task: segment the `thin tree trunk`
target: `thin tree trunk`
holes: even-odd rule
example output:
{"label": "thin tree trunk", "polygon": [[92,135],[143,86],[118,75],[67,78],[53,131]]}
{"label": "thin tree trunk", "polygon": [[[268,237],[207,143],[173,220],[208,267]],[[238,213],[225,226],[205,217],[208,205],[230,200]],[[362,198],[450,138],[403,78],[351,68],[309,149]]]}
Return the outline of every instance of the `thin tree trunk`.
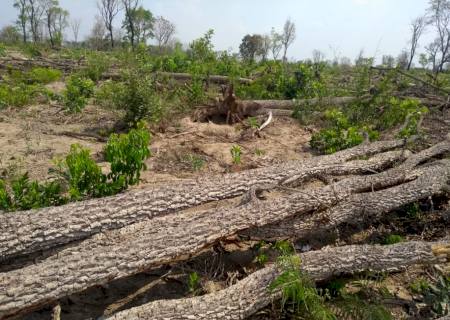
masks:
{"label": "thin tree trunk", "polygon": [[[193,319],[200,320],[245,319],[262,309],[281,296],[280,291],[271,293],[268,289],[270,285],[282,271],[275,264],[264,268],[250,275],[236,284],[221,291],[197,297],[172,300],[155,301],[117,313],[107,319],[114,320],[146,319],[159,320],[174,320]],[[372,246],[368,245],[331,248],[300,254],[301,262],[301,269],[316,281],[326,280],[336,276],[352,274],[368,270],[378,272],[396,272],[401,271],[410,266],[419,264],[428,265],[449,260],[450,245],[421,242],[409,242],[386,246]]]}

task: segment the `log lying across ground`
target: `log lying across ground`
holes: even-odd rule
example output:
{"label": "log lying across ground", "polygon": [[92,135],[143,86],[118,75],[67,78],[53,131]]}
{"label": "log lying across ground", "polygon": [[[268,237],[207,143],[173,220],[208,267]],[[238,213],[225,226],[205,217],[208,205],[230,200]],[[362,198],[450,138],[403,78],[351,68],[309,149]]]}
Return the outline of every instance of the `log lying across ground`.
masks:
{"label": "log lying across ground", "polygon": [[[280,222],[286,219],[330,207],[348,199],[352,194],[368,192],[389,187],[416,180],[422,176],[427,177],[426,183],[433,185],[437,192],[446,188],[450,175],[450,160],[442,160],[431,165],[415,168],[399,170],[395,168],[373,175],[351,177],[321,188],[305,191],[300,190],[290,195],[274,197],[267,201],[253,200],[233,208],[225,208],[200,211],[191,210],[158,217],[117,230],[108,231],[85,240],[75,246],[67,248],[44,260],[20,269],[0,274],[0,318],[10,315],[25,312],[96,285],[100,285],[121,278],[163,265],[188,259],[200,253],[224,238],[246,229],[256,228]],[[411,157],[416,159],[410,163],[423,162],[425,155],[430,156],[435,153],[425,151]],[[416,189],[415,199],[420,199],[426,194]],[[389,206],[390,198],[382,199],[384,205]]]}
{"label": "log lying across ground", "polygon": [[[397,151],[379,154],[368,160],[351,160],[359,157],[363,157],[405,146],[405,140],[394,140],[377,142],[352,148],[329,156],[317,157],[249,171],[206,178],[201,181],[187,181],[152,187],[145,190],[130,192],[111,197],[70,204],[64,206],[4,214],[0,215],[0,261],[21,255],[47,249],[91,236],[97,233],[122,227],[158,216],[209,202],[238,196],[243,194],[256,185],[283,184],[293,178],[301,181],[320,175],[362,174],[380,170],[395,162],[404,160],[408,152]],[[442,143],[450,148],[450,140]]]}
{"label": "log lying across ground", "polygon": [[[240,319],[244,320],[271,303],[275,299],[281,297],[279,292],[272,293],[267,289],[275,278],[282,272],[276,265],[272,265],[256,272],[232,286],[221,291],[203,296],[183,299],[156,301],[120,312],[107,319],[116,320],[147,319],[157,320],[206,319],[204,320]],[[387,246],[351,246],[332,248],[328,248],[318,251],[301,254],[301,269],[309,274],[312,279],[317,281],[329,279],[336,276],[352,274],[368,270],[372,271],[387,272],[400,271],[411,265],[422,264],[432,264],[447,261],[450,257],[450,244],[445,244],[418,242],[410,242]]]}

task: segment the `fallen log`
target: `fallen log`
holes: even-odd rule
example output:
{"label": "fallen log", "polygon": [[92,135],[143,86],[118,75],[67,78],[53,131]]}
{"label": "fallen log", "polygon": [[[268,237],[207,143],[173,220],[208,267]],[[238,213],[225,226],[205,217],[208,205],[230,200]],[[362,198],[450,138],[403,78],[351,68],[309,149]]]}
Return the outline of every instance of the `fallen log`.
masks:
{"label": "fallen log", "polygon": [[104,198],[69,204],[64,206],[4,214],[0,215],[0,262],[13,257],[47,249],[87,237],[106,230],[116,229],[161,215],[213,201],[239,196],[254,186],[265,184],[283,184],[283,180],[295,176],[297,180],[304,180],[322,174],[332,175],[365,173],[381,169],[396,161],[400,161],[407,155],[400,152],[382,154],[368,160],[346,161],[359,157],[401,147],[406,143],[402,140],[394,140],[363,145],[328,156],[318,157],[302,161],[296,161],[276,166],[220,176],[215,176],[198,181],[192,180],[154,187],[139,191],[135,191]]}
{"label": "fallen log", "polygon": [[[395,168],[379,174],[347,178],[328,186],[306,192],[302,191],[286,196],[279,196],[266,201],[253,200],[236,207],[196,211],[192,210],[159,217],[117,230],[108,231],[85,240],[75,246],[64,249],[44,260],[20,269],[0,274],[0,318],[30,311],[68,295],[121,278],[163,265],[185,260],[197,255],[222,239],[246,229],[261,227],[268,224],[279,222],[296,215],[304,214],[336,205],[355,193],[364,192],[373,188],[383,188],[414,180],[423,175],[428,177],[428,184],[440,184],[450,176],[450,160],[443,160],[438,163],[411,170],[389,174]],[[382,201],[387,205],[391,201],[387,198]]]}
{"label": "fallen log", "polygon": [[[250,275],[236,284],[218,292],[197,297],[171,300],[164,300],[152,302],[120,312],[108,318],[112,320],[145,319],[160,320],[203,319],[207,320],[222,319],[245,319],[281,297],[280,292],[271,293],[268,288],[272,282],[283,271],[273,264]],[[446,244],[419,242],[409,242],[386,246],[349,246],[333,248],[326,248],[322,250],[300,254],[301,262],[301,270],[307,273],[314,281],[323,281],[337,276],[354,274],[362,271],[391,272],[403,271],[406,267],[419,264],[428,265],[447,261],[450,257],[450,244]]]}
{"label": "fallen log", "polygon": [[[386,214],[403,206],[418,200],[426,199],[432,196],[437,196],[449,192],[449,187],[450,176],[442,175],[439,180],[430,181],[426,172],[415,180],[383,190],[351,195],[347,200],[321,212],[312,214],[308,216],[303,215],[299,216],[260,228],[246,230],[239,233],[240,236],[255,240],[260,240],[301,239],[307,239],[318,234],[326,234],[344,224],[359,225],[359,226],[376,221]],[[388,203],[384,199],[389,199]]]}

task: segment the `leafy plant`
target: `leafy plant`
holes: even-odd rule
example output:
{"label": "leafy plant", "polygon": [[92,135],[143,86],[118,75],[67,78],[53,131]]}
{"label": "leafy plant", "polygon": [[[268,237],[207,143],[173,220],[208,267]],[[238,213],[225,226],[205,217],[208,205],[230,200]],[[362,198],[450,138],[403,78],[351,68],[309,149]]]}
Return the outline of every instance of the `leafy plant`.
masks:
{"label": "leafy plant", "polygon": [[237,145],[234,145],[230,150],[232,156],[233,162],[234,164],[238,165],[241,163],[241,159],[242,151],[241,147]]}
{"label": "leafy plant", "polygon": [[59,80],[62,76],[62,72],[58,70],[50,68],[46,68],[36,67],[38,68],[33,68],[28,74],[28,78],[30,82],[37,83],[46,84]]}
{"label": "leafy plant", "polygon": [[119,135],[115,134],[111,135],[105,148],[105,158],[111,165],[111,173],[107,176],[112,182],[114,184],[122,189],[126,189],[129,185],[133,185],[138,183],[140,179],[140,175],[141,171],[146,169],[145,161],[151,154],[148,147],[150,140],[150,135],[144,122],[139,122],[136,129],[132,129],[126,134]]}
{"label": "leafy plant", "polygon": [[198,155],[193,154],[189,154],[185,156],[185,160],[191,165],[193,171],[198,171],[202,169],[202,168],[205,164],[205,160],[204,160]]}
{"label": "leafy plant", "polygon": [[430,284],[427,280],[423,278],[419,278],[410,283],[409,288],[410,289],[412,293],[419,294],[421,294],[429,290],[430,286]]}
{"label": "leafy plant", "polygon": [[249,117],[248,119],[247,117],[247,122],[250,127],[250,128],[257,129],[261,126],[260,125],[257,119],[258,118],[253,117]]}
{"label": "leafy plant", "polygon": [[309,319],[328,319],[336,319],[332,312],[326,307],[324,298],[320,296],[312,280],[304,272],[300,270],[301,260],[299,256],[295,255],[281,255],[278,260],[279,267],[281,268],[282,272],[271,284],[268,289],[272,292],[281,290],[282,294],[282,298],[281,302],[282,310],[286,310],[288,306],[292,308],[293,313],[307,315]]}
{"label": "leafy plant", "polygon": [[70,112],[79,112],[85,107],[87,103],[89,98],[93,95],[94,91],[94,83],[89,79],[81,77],[78,75],[72,75],[69,79],[65,90],[63,94],[63,100],[66,107]]}
{"label": "leafy plant", "polygon": [[31,181],[26,173],[11,181],[11,191],[8,192],[6,184],[3,180],[0,180],[0,209],[6,211],[27,210],[50,206],[61,205],[67,201],[63,195],[62,197],[62,188],[60,184],[54,181],[42,183],[35,181]]}
{"label": "leafy plant", "polygon": [[431,307],[433,313],[439,316],[444,316],[450,314],[450,275],[440,275],[435,284],[430,284],[427,288],[423,288],[422,294],[424,297],[424,302]]}
{"label": "leafy plant", "polygon": [[194,295],[198,294],[198,293],[200,290],[200,278],[198,274],[195,272],[193,272],[189,274],[188,283],[188,288],[190,293]]}
{"label": "leafy plant", "polygon": [[386,245],[390,245],[398,243],[403,242],[405,241],[404,237],[403,237],[399,235],[398,235],[393,234],[389,235],[384,239],[382,243]]}

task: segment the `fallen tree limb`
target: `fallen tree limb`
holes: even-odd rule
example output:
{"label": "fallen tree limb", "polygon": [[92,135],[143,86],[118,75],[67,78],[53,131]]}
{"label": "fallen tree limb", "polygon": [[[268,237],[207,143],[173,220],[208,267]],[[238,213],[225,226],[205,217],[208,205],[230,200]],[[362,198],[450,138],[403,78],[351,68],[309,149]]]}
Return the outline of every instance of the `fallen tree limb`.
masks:
{"label": "fallen tree limb", "polygon": [[[272,282],[281,272],[276,266],[272,265],[254,273],[238,283],[228,288],[218,292],[198,297],[170,300],[156,301],[120,312],[107,319],[114,320],[141,319],[163,320],[202,319],[208,320],[221,319],[245,319],[268,305],[275,299],[280,299],[280,292],[270,293],[268,288]],[[324,249],[319,251],[305,253],[300,255],[302,263],[301,269],[309,274],[312,279],[316,281],[329,279],[336,276],[353,274],[364,271],[393,272],[400,271],[411,265],[423,264],[427,265],[447,261],[450,257],[450,244],[437,244],[421,242],[409,242],[388,246],[350,246]]]}
{"label": "fallen tree limb", "polygon": [[130,192],[111,197],[74,203],[63,206],[23,212],[17,212],[0,215],[0,261],[41,250],[47,249],[76,240],[83,239],[97,233],[107,230],[115,229],[152,218],[156,216],[188,208],[208,202],[239,196],[254,186],[264,184],[278,184],[293,176],[298,180],[311,178],[318,174],[349,174],[366,173],[374,170],[378,170],[398,160],[402,160],[406,154],[400,152],[377,156],[368,162],[364,160],[348,163],[346,161],[362,156],[369,155],[403,146],[405,142],[401,140],[394,140],[363,145],[328,156],[318,157],[302,161],[296,161],[276,166],[221,176],[215,176],[199,181],[188,181],[175,183],[163,186],[156,186],[145,190]]}
{"label": "fallen tree limb", "polygon": [[[112,230],[85,240],[77,245],[63,250],[41,262],[19,269],[0,274],[0,318],[29,311],[63,297],[112,280],[121,278],[163,265],[188,259],[200,253],[222,239],[246,229],[261,227],[265,225],[282,221],[293,216],[333,206],[344,200],[354,193],[363,192],[372,188],[385,188],[396,184],[414,180],[423,175],[427,176],[431,185],[450,175],[450,160],[443,160],[435,165],[389,174],[391,170],[370,176],[360,176],[348,178],[324,187],[306,192],[299,192],[286,196],[281,196],[265,201],[251,201],[234,208],[225,208],[202,211],[190,211],[158,217],[117,230]],[[383,201],[389,204],[389,198]]]}

